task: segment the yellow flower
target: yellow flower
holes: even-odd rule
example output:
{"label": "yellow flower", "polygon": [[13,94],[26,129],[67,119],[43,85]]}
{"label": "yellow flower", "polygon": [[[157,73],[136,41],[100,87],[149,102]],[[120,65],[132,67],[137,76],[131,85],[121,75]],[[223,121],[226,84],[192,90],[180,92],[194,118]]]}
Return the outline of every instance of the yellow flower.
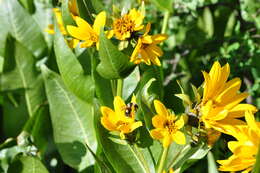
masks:
{"label": "yellow flower", "polygon": [[136,100],[135,96],[132,97],[131,106],[129,112],[126,112],[127,108],[128,108],[124,101],[118,96],[117,95],[114,99],[114,107],[115,111],[114,111],[108,107],[104,106],[101,107],[101,111],[102,115],[101,119],[101,123],[107,130],[120,132],[120,135],[121,139],[125,139],[125,134],[131,133],[132,132],[137,128],[143,125],[141,121],[135,121],[135,108]]}
{"label": "yellow flower", "polygon": [[248,93],[238,93],[241,85],[241,81],[239,78],[235,78],[229,81],[227,81],[230,71],[229,63],[222,67],[217,60],[211,69],[209,73],[203,71],[204,79],[205,79],[203,97],[202,102],[200,106],[200,121],[204,122],[206,128],[214,128],[214,129],[224,133],[229,133],[229,128],[226,128],[226,126],[233,125],[240,125],[245,123],[237,118],[243,117],[246,111],[252,111],[253,113],[257,111],[256,107],[252,105],[248,104],[238,104],[248,96]]}
{"label": "yellow flower", "polygon": [[161,49],[156,44],[160,43],[165,40],[166,40],[168,36],[165,34],[148,35],[148,33],[150,30],[151,24],[150,26],[150,23],[146,25],[146,30],[143,36],[139,37],[137,44],[130,58],[130,61],[136,64],[138,64],[142,62],[146,63],[147,65],[151,65],[151,62],[156,65],[160,66],[161,65],[160,61],[158,57],[163,55],[163,53]]}
{"label": "yellow flower", "polygon": [[251,171],[256,161],[256,156],[258,152],[258,148],[260,143],[260,123],[255,121],[253,114],[250,112],[246,112],[245,116],[247,123],[247,127],[246,125],[242,126],[238,126],[235,128],[231,128],[232,130],[233,131],[229,134],[233,136],[238,140],[236,141],[232,141],[228,142],[228,146],[231,151],[232,151],[233,155],[226,160],[220,160],[216,161],[220,164],[219,170],[222,171],[243,171],[243,173],[245,173]]}
{"label": "yellow flower", "polygon": [[109,31],[109,37],[112,37],[114,34],[116,38],[120,40],[124,40],[131,37],[131,34],[136,31],[142,30],[144,26],[142,25],[144,17],[141,13],[135,9],[131,9],[129,13],[124,15],[120,18],[113,21],[113,29]]}
{"label": "yellow flower", "polygon": [[79,47],[89,47],[93,45],[94,44],[96,44],[97,49],[99,49],[99,41],[100,29],[104,27],[106,22],[106,13],[103,11],[97,15],[93,25],[93,27],[92,27],[83,19],[77,16],[75,16],[74,20],[78,26],[79,27],[77,27],[70,25],[67,26],[67,30],[69,34],[79,40],[85,41],[79,45],[81,46]]}
{"label": "yellow flower", "polygon": [[[61,13],[60,9],[56,8],[53,8],[53,11],[55,15],[58,26],[60,31],[62,35],[67,36],[68,34],[64,26]],[[77,39],[73,39],[73,38],[71,39],[66,39],[66,41],[70,48],[75,48],[79,42],[79,40]],[[48,24],[48,28],[44,31],[50,34],[55,34],[54,27],[53,23],[52,25],[51,23],[49,26]]]}
{"label": "yellow flower", "polygon": [[184,144],[186,143],[186,139],[184,134],[178,129],[181,129],[184,125],[184,121],[182,115],[178,120],[177,118],[174,114],[170,113],[166,108],[159,100],[155,100],[154,103],[155,109],[157,113],[152,119],[152,123],[155,128],[156,129],[151,130],[150,133],[152,137],[152,138],[160,140],[165,148],[167,147],[174,141],[178,144]]}

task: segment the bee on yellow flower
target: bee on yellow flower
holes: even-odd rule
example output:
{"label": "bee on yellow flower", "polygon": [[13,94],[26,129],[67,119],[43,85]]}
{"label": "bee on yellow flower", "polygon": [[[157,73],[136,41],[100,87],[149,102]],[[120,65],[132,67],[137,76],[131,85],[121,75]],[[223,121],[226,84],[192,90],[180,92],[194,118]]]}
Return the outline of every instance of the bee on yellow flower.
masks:
{"label": "bee on yellow flower", "polygon": [[178,119],[175,115],[169,112],[163,104],[159,100],[155,100],[154,103],[155,109],[157,113],[152,119],[152,123],[155,128],[156,129],[151,130],[150,133],[152,137],[153,138],[161,141],[164,147],[167,148],[173,141],[177,143],[178,144],[185,144],[186,140],[185,136],[180,130],[184,125],[184,120],[182,116]]}
{"label": "bee on yellow flower", "polygon": [[[57,21],[58,27],[62,35],[67,36],[68,34],[64,26],[64,24],[62,18],[61,12],[59,8],[53,8],[53,11]],[[66,41],[70,48],[75,48],[77,45],[79,41],[78,39],[67,39]],[[44,31],[50,34],[55,34],[54,27],[53,23],[52,25],[51,23],[49,26],[48,24],[48,28]]]}
{"label": "bee on yellow flower", "polygon": [[106,13],[103,11],[96,16],[93,26],[91,27],[88,22],[81,18],[77,16],[74,17],[74,19],[77,25],[77,28],[76,26],[68,25],[67,28],[68,33],[75,38],[83,41],[80,45],[81,48],[87,47],[91,47],[94,44],[96,44],[97,50],[99,49],[99,41],[100,29],[104,27],[106,22]]}
{"label": "bee on yellow flower", "polygon": [[222,171],[243,171],[243,173],[247,173],[251,171],[256,161],[256,156],[258,152],[259,148],[258,149],[260,142],[260,122],[256,122],[254,118],[254,115],[250,112],[246,112],[245,116],[247,124],[248,125],[234,127],[230,127],[231,131],[230,135],[231,135],[237,139],[237,141],[232,141],[228,142],[228,148],[232,151],[233,155],[231,156],[226,160],[220,160],[216,161],[220,164],[219,170]]}
{"label": "bee on yellow flower", "polygon": [[200,105],[200,121],[202,121],[207,129],[212,128],[216,130],[224,133],[228,133],[228,128],[225,127],[228,125],[240,125],[245,123],[242,120],[236,119],[244,116],[246,111],[252,111],[253,113],[257,111],[257,109],[255,106],[248,104],[240,104],[241,101],[245,99],[248,95],[248,93],[238,93],[241,85],[241,81],[239,78],[235,78],[227,82],[230,71],[229,63],[224,66],[222,68],[220,64],[217,60],[212,67],[209,73],[203,71],[203,75],[205,80],[204,85],[203,97],[202,102]]}
{"label": "bee on yellow flower", "polygon": [[130,58],[130,61],[136,64],[138,64],[142,62],[146,63],[147,65],[151,65],[151,63],[152,63],[159,66],[161,65],[160,61],[158,57],[163,55],[163,53],[161,49],[156,45],[162,42],[168,38],[169,37],[165,34],[148,35],[149,31],[150,31],[151,25],[149,22],[146,27],[145,34],[138,38],[137,44]]}
{"label": "bee on yellow flower", "polygon": [[144,17],[141,12],[140,12],[135,9],[131,9],[129,13],[124,15],[120,18],[114,20],[113,23],[113,29],[109,31],[109,37],[112,37],[113,35],[119,40],[125,40],[128,38],[130,38],[132,33],[139,30],[143,29],[144,26],[142,25]]}
{"label": "bee on yellow flower", "polygon": [[[104,106],[101,107],[101,111],[102,115],[101,119],[101,123],[107,130],[112,131],[116,131],[120,133],[121,140],[122,139],[126,139],[125,134],[128,134],[132,132],[137,128],[143,125],[141,121],[136,121],[135,118],[136,100],[135,96],[132,97],[131,104],[126,105],[124,101],[119,96],[115,96],[113,104],[114,104],[114,111],[108,107]],[[127,109],[129,105],[130,105],[131,109]]]}

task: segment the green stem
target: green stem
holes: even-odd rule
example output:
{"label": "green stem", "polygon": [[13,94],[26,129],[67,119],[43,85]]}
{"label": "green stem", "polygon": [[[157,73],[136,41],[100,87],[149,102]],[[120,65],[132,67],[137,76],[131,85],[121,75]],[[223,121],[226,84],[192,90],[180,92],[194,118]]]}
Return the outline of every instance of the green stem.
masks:
{"label": "green stem", "polygon": [[157,173],[162,173],[164,168],[164,166],[168,152],[169,147],[168,147],[164,148],[164,149],[161,157],[157,171]]}
{"label": "green stem", "polygon": [[116,96],[116,81],[114,80],[110,80],[112,91],[113,96]]}
{"label": "green stem", "polygon": [[169,10],[168,12],[167,10],[164,14],[163,23],[161,33],[164,34],[166,33],[167,26],[170,14]]}
{"label": "green stem", "polygon": [[116,95],[122,97],[123,85],[123,79],[118,79],[117,82],[117,90]]}

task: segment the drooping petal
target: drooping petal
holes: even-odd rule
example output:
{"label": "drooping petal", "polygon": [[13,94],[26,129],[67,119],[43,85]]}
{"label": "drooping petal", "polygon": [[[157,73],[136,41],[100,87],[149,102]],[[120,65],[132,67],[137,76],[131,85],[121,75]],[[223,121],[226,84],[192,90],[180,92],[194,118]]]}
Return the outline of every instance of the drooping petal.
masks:
{"label": "drooping petal", "polygon": [[184,125],[184,121],[183,116],[179,116],[181,117],[175,122],[175,127],[176,125],[177,129],[181,129]]}
{"label": "drooping petal", "polygon": [[131,124],[131,133],[133,131],[137,128],[142,126],[142,122],[140,121],[136,122],[135,122]]}
{"label": "drooping petal", "polygon": [[85,32],[77,27],[70,25],[68,25],[67,28],[68,33],[72,36],[80,40],[88,40],[90,36],[88,32]]}
{"label": "drooping petal", "polygon": [[93,32],[93,30],[91,26],[90,26],[88,22],[87,22],[83,19],[77,16],[75,17],[75,21],[79,28],[81,28],[83,31],[88,32]]}
{"label": "drooping petal", "polygon": [[157,34],[152,36],[153,42],[155,44],[161,43],[162,42],[168,38],[168,35],[166,34]]}
{"label": "drooping petal", "polygon": [[166,134],[163,139],[163,147],[167,148],[172,142],[172,138],[170,134]]}

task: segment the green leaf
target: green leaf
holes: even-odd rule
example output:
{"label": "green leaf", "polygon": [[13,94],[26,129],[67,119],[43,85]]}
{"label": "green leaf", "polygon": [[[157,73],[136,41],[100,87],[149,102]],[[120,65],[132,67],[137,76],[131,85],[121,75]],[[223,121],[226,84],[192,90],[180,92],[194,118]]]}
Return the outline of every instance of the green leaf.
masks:
{"label": "green leaf", "polygon": [[104,9],[103,5],[100,0],[77,0],[78,7],[80,16],[81,17],[87,21],[88,23],[93,24],[94,22],[93,14],[97,14],[103,10]]}
{"label": "green leaf", "polygon": [[32,51],[35,56],[38,57],[44,53],[46,46],[46,44],[40,28],[38,25],[26,10],[21,6],[17,0],[10,0],[6,1],[0,1],[1,7],[2,5],[1,12],[5,13],[9,24],[9,31],[15,39],[22,43],[28,50]]}
{"label": "green leaf", "polygon": [[138,150],[136,149],[141,150],[141,148],[137,148],[133,145],[129,145],[126,141],[119,139],[118,140],[118,136],[114,136],[111,134],[105,129],[103,127],[100,122],[101,113],[98,105],[96,105],[95,108],[95,121],[97,133],[97,137],[100,144],[108,160],[113,167],[116,172],[133,173],[148,173],[150,172],[150,168],[147,164],[146,159],[142,157],[139,152],[135,151]]}
{"label": "green leaf", "polygon": [[91,64],[92,76],[95,83],[95,91],[98,98],[101,104],[107,106],[112,106],[113,101],[113,97],[111,85],[110,80],[104,78],[100,76],[96,69],[98,62],[100,62],[95,55],[97,54],[92,54],[91,57]]}
{"label": "green leaf", "polygon": [[113,45],[113,44],[110,40],[106,38],[104,32],[101,32],[99,40],[100,42],[99,53],[101,61],[97,68],[97,70],[101,76],[107,79],[113,79],[124,78],[128,76],[134,69],[134,65],[128,60],[130,60],[128,56],[122,52],[118,50],[117,46]]}
{"label": "green leaf", "polygon": [[[77,58],[70,48],[68,46],[63,37],[59,31],[57,27],[56,27],[54,39],[54,48],[56,56],[58,67],[61,74],[61,76],[66,86],[77,96],[83,100],[89,102],[93,99],[94,93],[94,81],[93,81],[91,76],[87,74],[85,74],[84,70],[79,62]],[[89,57],[84,57],[87,58],[91,58]]]}
{"label": "green leaf", "polygon": [[131,97],[138,84],[140,80],[140,74],[139,69],[137,66],[134,71],[126,78],[124,79],[123,90],[123,99],[126,100],[130,97]]}
{"label": "green leaf", "polygon": [[42,163],[37,157],[27,156],[22,156],[20,157],[12,163],[8,169],[7,173],[49,173],[48,171]]}
{"label": "green leaf", "polygon": [[208,163],[208,173],[218,173],[218,172],[215,159],[214,158],[213,153],[209,151],[207,155]]}
{"label": "green leaf", "polygon": [[207,6],[205,9],[204,7],[203,16],[204,25],[203,28],[204,30],[207,34],[208,38],[211,38],[213,36],[214,32],[214,23],[212,14],[209,8]]}
{"label": "green leaf", "polygon": [[71,0],[66,0],[62,1],[61,11],[62,13],[62,18],[65,26],[66,25],[71,25],[75,24],[75,23],[70,12],[69,7],[69,1]]}
{"label": "green leaf", "polygon": [[93,109],[91,105],[84,102],[80,99],[67,90],[59,76],[53,72],[49,71],[46,66],[42,65],[41,68],[44,77],[46,92],[50,107],[51,118],[54,136],[54,141],[62,158],[65,163],[74,168],[80,171],[94,163],[94,160],[91,153],[86,149],[89,148],[95,152],[97,147],[94,129],[93,122]]}
{"label": "green leaf", "polygon": [[28,112],[30,117],[33,115],[40,105],[44,102],[45,98],[43,87],[43,82],[41,77],[37,71],[36,70],[35,65],[35,61],[36,61],[32,54],[23,46],[20,43],[16,42],[15,45],[14,55],[15,57],[16,68],[12,71],[5,74],[1,75],[2,88],[1,89],[2,91],[6,90],[22,88],[25,89],[25,96]]}

